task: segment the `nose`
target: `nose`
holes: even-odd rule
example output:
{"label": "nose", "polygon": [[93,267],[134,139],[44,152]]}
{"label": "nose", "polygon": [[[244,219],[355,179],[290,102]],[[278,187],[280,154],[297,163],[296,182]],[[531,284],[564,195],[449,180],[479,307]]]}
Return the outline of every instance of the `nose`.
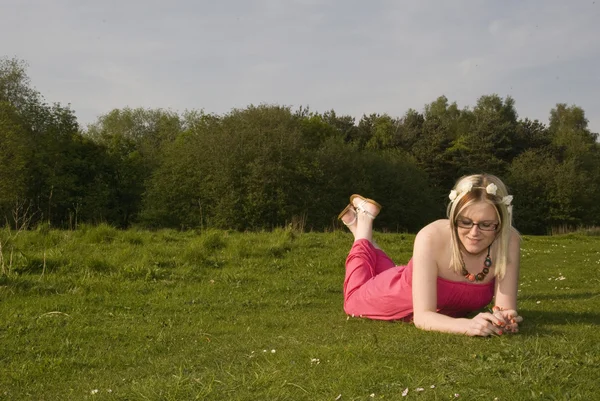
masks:
{"label": "nose", "polygon": [[479,226],[477,224],[473,224],[473,225],[470,230],[470,234],[471,232],[472,234],[475,229],[475,233],[479,232],[480,230]]}

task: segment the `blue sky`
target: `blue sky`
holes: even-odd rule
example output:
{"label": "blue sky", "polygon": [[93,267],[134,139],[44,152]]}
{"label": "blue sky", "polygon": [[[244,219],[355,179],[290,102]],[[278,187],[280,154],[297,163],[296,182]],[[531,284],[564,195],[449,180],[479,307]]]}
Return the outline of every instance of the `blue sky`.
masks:
{"label": "blue sky", "polygon": [[0,0],[0,56],[14,57],[27,61],[32,84],[51,102],[70,103],[83,126],[115,108],[132,107],[162,108],[180,112],[189,109],[203,109],[209,113],[225,114],[234,108],[263,103],[310,107],[314,112],[332,110],[357,117],[375,112],[400,117],[410,108],[419,110],[443,94],[461,107],[473,107],[480,96],[494,93],[515,98],[518,115],[547,123],[550,110],[558,103],[576,104],[585,110],[592,132],[600,131],[600,0],[494,1],[472,0],[435,1],[277,0],[162,1],[152,0]]}

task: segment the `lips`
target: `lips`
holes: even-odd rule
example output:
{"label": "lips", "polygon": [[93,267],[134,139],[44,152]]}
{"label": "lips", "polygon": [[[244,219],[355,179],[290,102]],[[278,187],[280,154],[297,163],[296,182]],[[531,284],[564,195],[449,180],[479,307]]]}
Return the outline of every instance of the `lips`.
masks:
{"label": "lips", "polygon": [[481,246],[482,239],[465,238],[464,246],[466,246],[469,250],[469,252],[477,252],[480,250]]}

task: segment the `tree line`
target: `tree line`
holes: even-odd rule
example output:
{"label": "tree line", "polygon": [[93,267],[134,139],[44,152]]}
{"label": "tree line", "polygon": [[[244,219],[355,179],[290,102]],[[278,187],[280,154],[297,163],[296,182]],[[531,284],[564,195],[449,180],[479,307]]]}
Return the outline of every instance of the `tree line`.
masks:
{"label": "tree line", "polygon": [[352,193],[362,193],[385,205],[375,227],[382,230],[415,232],[430,221],[444,216],[448,193],[458,176],[486,171],[502,177],[514,195],[515,227],[527,234],[548,234],[552,229],[600,225],[600,147],[581,107],[558,104],[550,112],[549,124],[518,117],[513,98],[493,94],[481,96],[473,108],[460,108],[443,96],[426,105],[422,112],[411,109],[399,118],[384,114],[364,115],[358,122],[351,116],[337,114],[334,110],[321,113],[278,105],[250,106],[221,115],[192,111],[181,113],[159,109],[128,108],[111,110],[83,130],[70,107],[47,103],[29,82],[26,63],[16,59],[0,59],[0,216],[5,224],[15,228],[27,228],[43,222],[55,227],[74,228],[79,224],[104,222],[123,228],[133,225],[152,228],[170,227],[182,229],[220,228],[238,230],[263,230],[290,224],[307,229],[325,230],[335,226],[335,218]]}

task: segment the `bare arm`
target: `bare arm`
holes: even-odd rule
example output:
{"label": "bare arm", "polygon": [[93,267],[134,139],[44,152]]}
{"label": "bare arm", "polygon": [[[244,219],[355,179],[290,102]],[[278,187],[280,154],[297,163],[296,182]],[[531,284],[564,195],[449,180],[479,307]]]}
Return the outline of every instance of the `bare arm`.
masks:
{"label": "bare arm", "polygon": [[419,329],[461,334],[487,336],[500,333],[501,329],[493,324],[498,324],[502,321],[490,313],[481,313],[472,319],[450,317],[437,312],[437,284],[438,268],[433,249],[440,249],[439,236],[434,226],[430,225],[419,232],[415,240],[413,256],[413,280],[412,284],[414,317],[414,323]]}
{"label": "bare arm", "polygon": [[517,308],[517,304],[518,282],[520,266],[520,238],[518,232],[513,230],[509,242],[508,259],[504,277],[496,281],[495,294],[495,302],[496,316],[502,318],[507,324],[506,329],[511,332],[518,332],[518,323],[524,321],[522,317],[518,315]]}
{"label": "bare arm", "polygon": [[518,283],[520,263],[520,239],[518,234],[514,229],[509,240],[508,259],[504,277],[496,282],[495,295],[495,305],[503,309],[508,309],[517,310],[517,299]]}

